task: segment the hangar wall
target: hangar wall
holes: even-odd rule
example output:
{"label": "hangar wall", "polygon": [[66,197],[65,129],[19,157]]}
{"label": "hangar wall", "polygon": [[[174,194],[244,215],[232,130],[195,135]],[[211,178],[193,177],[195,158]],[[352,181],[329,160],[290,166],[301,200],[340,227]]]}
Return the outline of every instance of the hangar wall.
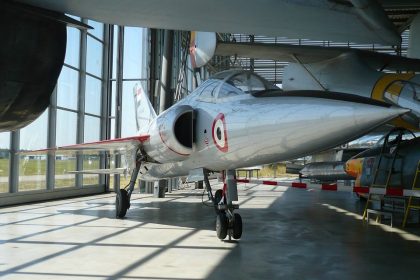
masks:
{"label": "hangar wall", "polygon": [[[95,29],[81,30],[71,27],[67,27],[68,36],[65,63],[51,98],[49,108],[34,122],[21,130],[0,134],[0,206],[42,200],[104,192],[115,185],[123,184],[130,178],[121,178],[117,176],[69,174],[68,171],[99,168],[99,167],[124,165],[124,159],[112,157],[108,159],[99,154],[79,155],[72,154],[40,155],[27,155],[19,153],[26,151],[135,135],[136,131],[134,112],[133,87],[140,82],[147,93],[152,93],[151,99],[154,104],[159,104],[158,95],[155,89],[159,81],[163,34],[162,30],[107,25],[89,20],[81,20]],[[175,32],[172,83],[171,88],[178,98],[190,92],[194,88],[192,70],[185,60],[185,44],[187,39],[186,32]]]}
{"label": "hangar wall", "polygon": [[80,156],[64,154],[50,155],[45,154],[33,155],[18,154],[25,151],[79,143],[85,141],[94,141],[102,139],[105,126],[102,106],[106,99],[106,77],[105,64],[109,33],[106,25],[88,20],[82,21],[95,28],[87,31],[67,26],[67,47],[64,65],[50,101],[50,106],[39,118],[25,128],[9,133],[1,133],[0,140],[1,157],[0,162],[0,205],[9,204],[13,202],[25,202],[29,199],[33,200],[55,198],[68,195],[73,193],[78,195],[104,191],[104,179],[96,175],[77,175],[66,173],[69,171],[101,165],[99,155]]}

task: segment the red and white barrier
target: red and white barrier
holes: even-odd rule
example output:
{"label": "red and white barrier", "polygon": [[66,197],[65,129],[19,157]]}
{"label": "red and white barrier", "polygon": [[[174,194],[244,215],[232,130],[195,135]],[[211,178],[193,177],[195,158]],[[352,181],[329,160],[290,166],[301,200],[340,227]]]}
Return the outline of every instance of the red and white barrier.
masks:
{"label": "red and white barrier", "polygon": [[241,179],[237,179],[238,184],[239,183],[264,184],[264,185],[279,186],[296,188],[305,189],[315,189],[327,191],[336,191],[353,192],[367,194],[373,194],[393,196],[409,196],[420,197],[420,190],[411,190],[396,188],[377,188],[361,187],[343,186],[339,186],[336,184],[310,184],[302,182],[288,182],[265,180]]}

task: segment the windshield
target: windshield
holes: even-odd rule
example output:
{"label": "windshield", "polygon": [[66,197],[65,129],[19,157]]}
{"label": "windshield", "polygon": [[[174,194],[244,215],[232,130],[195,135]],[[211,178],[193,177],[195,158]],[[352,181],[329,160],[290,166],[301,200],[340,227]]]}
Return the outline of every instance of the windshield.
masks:
{"label": "windshield", "polygon": [[225,98],[254,93],[257,92],[274,89],[280,89],[275,86],[256,74],[248,71],[240,70],[230,70],[226,71],[220,72],[211,77],[200,85],[189,97],[194,96],[200,101],[209,102],[216,102],[220,99],[226,100]]}
{"label": "windshield", "polygon": [[215,74],[211,79],[217,79],[223,81],[225,85],[221,86],[219,92],[223,92],[230,87],[226,85],[229,85],[233,88],[229,90],[237,89],[240,91],[234,90],[237,94],[243,93],[248,94],[256,92],[261,91],[272,89],[279,89],[270,83],[266,80],[254,73],[249,71],[239,70],[228,70]]}

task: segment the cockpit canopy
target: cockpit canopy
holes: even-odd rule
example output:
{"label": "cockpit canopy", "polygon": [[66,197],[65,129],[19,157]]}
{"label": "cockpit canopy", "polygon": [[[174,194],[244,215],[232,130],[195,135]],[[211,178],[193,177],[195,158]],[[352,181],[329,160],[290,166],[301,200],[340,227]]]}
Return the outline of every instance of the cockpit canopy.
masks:
{"label": "cockpit canopy", "polygon": [[229,70],[220,72],[211,77],[213,79],[217,79],[236,87],[245,93],[252,93],[265,90],[272,89],[276,89],[278,88],[271,84],[266,80],[253,72],[240,70]]}
{"label": "cockpit canopy", "polygon": [[276,89],[279,89],[266,80],[253,72],[241,70],[227,70],[216,74],[202,84],[197,90],[198,95],[200,100],[217,99],[246,94],[250,94],[261,91]]}

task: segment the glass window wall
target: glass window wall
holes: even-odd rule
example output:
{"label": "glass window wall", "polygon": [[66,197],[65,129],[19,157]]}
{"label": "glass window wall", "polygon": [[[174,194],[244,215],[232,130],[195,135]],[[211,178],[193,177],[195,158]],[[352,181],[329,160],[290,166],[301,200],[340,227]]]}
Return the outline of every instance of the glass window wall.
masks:
{"label": "glass window wall", "polygon": [[92,27],[93,27],[93,29],[89,29],[88,32],[89,34],[94,36],[97,38],[102,41],[104,36],[104,24],[92,20],[88,20],[88,25]]}
{"label": "glass window wall", "polygon": [[78,102],[78,95],[79,83],[78,85],[79,77],[79,72],[66,66],[63,66],[62,70],[57,83],[57,106],[74,110],[77,110]]}
{"label": "glass window wall", "polygon": [[10,133],[6,132],[2,133],[0,133],[0,193],[7,193],[9,190],[9,178],[10,150],[9,152],[10,146]]}
{"label": "glass window wall", "polygon": [[127,137],[136,135],[137,131],[136,126],[135,107],[133,91],[136,84],[141,81],[124,81],[123,83],[122,100],[123,98],[122,105],[122,116],[121,131],[122,137]]}
{"label": "glass window wall", "polygon": [[[64,64],[58,80],[56,88],[51,99],[51,106],[39,118],[15,135],[19,141],[14,143],[13,149],[24,151],[44,149],[51,147],[70,145],[82,142],[97,141],[101,139],[102,101],[103,91],[106,87],[103,75],[103,63],[105,40],[107,31],[104,24],[88,20],[84,21],[95,29],[84,31],[71,27],[67,27],[67,45]],[[17,155],[18,169],[11,171],[10,167],[11,133],[0,133],[0,194],[8,193],[10,189],[20,191],[40,191],[50,189],[68,187],[82,187],[76,185],[75,175],[68,172],[76,170],[77,157],[75,153],[58,152],[53,156],[48,156],[47,153],[27,154]],[[81,161],[84,169],[98,169],[100,164],[100,158],[98,154],[82,156]],[[99,184],[99,175],[83,176],[83,184],[91,186]],[[47,170],[48,160],[54,165],[54,170]],[[18,178],[16,185],[10,181],[11,176]],[[49,123],[55,123],[55,127],[49,127]],[[81,86],[80,81],[86,82]],[[81,18],[72,17],[78,20]]]}
{"label": "glass window wall", "polygon": [[[19,180],[18,191],[20,192],[25,191],[46,189],[46,176],[47,156],[44,152],[43,154],[30,154],[19,156]],[[45,111],[41,116],[28,126],[20,130],[20,151],[38,150],[47,148],[48,118],[48,111]]]}
{"label": "glass window wall", "polygon": [[85,118],[84,137],[84,141],[85,143],[90,142],[95,142],[100,140],[100,121],[101,119],[97,117],[86,115]]}
{"label": "glass window wall", "polygon": [[[92,170],[99,169],[100,165],[100,157],[99,153],[93,153],[95,154],[91,154],[83,155],[83,170]],[[83,185],[86,186],[93,185],[97,185],[99,182],[99,175],[93,174],[83,174]]]}
{"label": "glass window wall", "polygon": [[73,153],[67,153],[57,152],[55,156],[55,175],[54,188],[59,189],[59,188],[74,187],[75,185],[75,174],[68,173],[76,170],[76,155]]}
{"label": "glass window wall", "polygon": [[80,32],[79,30],[75,28],[67,27],[67,44],[65,60],[65,64],[72,66],[76,68],[79,68],[80,58]]}
{"label": "glass window wall", "polygon": [[56,138],[56,146],[60,147],[61,146],[71,145],[76,144],[77,128],[77,113],[70,111],[58,109],[57,111],[57,115]]}
{"label": "glass window wall", "polygon": [[103,47],[103,43],[94,38],[90,36],[87,36],[87,55],[88,59],[86,61],[86,71],[90,74],[94,75],[97,77],[101,77],[102,75],[102,69]]}
{"label": "glass window wall", "polygon": [[85,112],[90,114],[94,114],[95,115],[100,116],[101,112],[101,99],[102,85],[102,81],[99,79],[90,76],[86,76],[86,80],[85,101]]}
{"label": "glass window wall", "polygon": [[131,27],[124,27],[124,44],[123,51],[124,49],[123,64],[123,71],[124,79],[138,79],[142,77],[142,59],[143,43],[143,28]]}

